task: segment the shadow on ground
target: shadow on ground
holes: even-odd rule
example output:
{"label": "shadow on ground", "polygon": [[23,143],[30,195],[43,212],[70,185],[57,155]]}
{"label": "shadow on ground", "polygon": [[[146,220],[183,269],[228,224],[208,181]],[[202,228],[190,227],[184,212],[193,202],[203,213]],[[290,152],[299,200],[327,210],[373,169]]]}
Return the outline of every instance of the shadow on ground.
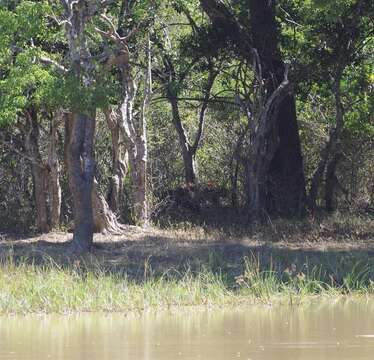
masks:
{"label": "shadow on ground", "polygon": [[83,263],[87,268],[98,266],[107,271],[120,273],[138,281],[150,276],[158,276],[166,273],[183,274],[187,271],[200,271],[204,269],[225,274],[231,278],[242,274],[246,258],[260,270],[269,270],[277,272],[291,271],[295,273],[306,273],[312,269],[319,269],[321,277],[327,280],[332,277],[337,281],[352,271],[355,267],[369,269],[366,275],[374,279],[374,239],[373,222],[371,220],[364,223],[350,223],[332,222],[316,224],[301,223],[297,225],[288,223],[281,223],[250,230],[245,234],[218,231],[207,233],[201,228],[190,231],[149,229],[145,230],[130,226],[124,236],[113,236],[95,235],[95,246],[90,254],[78,257],[68,252],[71,234],[53,233],[31,238],[16,238],[4,237],[0,242],[0,259],[4,260],[11,257],[14,262],[30,262],[41,266],[52,263],[64,266],[76,266]]}

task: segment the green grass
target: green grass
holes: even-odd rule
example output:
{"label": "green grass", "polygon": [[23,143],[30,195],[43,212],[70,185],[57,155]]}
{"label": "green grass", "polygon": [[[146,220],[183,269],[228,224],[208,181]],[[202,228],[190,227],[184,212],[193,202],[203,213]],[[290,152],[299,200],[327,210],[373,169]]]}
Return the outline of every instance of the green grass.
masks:
{"label": "green grass", "polygon": [[161,275],[156,275],[146,267],[142,279],[130,279],[122,273],[104,269],[97,260],[77,260],[70,265],[59,265],[51,258],[46,258],[42,264],[34,264],[25,258],[14,261],[11,255],[0,263],[0,314],[21,313],[60,313],[83,312],[117,312],[138,311],[151,308],[160,308],[194,306],[240,306],[261,303],[300,303],[319,296],[337,297],[351,295],[374,295],[374,284],[371,280],[370,266],[358,262],[338,282],[321,268],[305,266],[303,272],[291,267],[281,272],[276,272],[271,264],[268,270],[261,270],[260,260],[254,256],[245,258],[242,274],[234,277],[220,271],[213,271],[207,266],[195,272],[187,269],[183,272],[170,270]]}

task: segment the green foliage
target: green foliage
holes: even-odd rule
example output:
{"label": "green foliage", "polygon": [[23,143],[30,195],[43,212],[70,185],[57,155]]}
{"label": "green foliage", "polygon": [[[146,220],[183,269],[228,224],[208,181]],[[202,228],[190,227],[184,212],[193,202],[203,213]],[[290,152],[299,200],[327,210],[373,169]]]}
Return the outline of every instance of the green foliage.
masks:
{"label": "green foliage", "polygon": [[52,34],[47,23],[47,15],[49,11],[49,5],[45,2],[39,2],[23,1],[13,11],[0,8],[0,31],[3,35],[0,41],[0,91],[2,95],[0,99],[0,123],[13,122],[22,111],[29,106],[33,105],[38,107],[56,105],[56,91],[59,87],[59,79],[53,71],[40,64],[38,60],[44,53],[42,46],[47,39]]}

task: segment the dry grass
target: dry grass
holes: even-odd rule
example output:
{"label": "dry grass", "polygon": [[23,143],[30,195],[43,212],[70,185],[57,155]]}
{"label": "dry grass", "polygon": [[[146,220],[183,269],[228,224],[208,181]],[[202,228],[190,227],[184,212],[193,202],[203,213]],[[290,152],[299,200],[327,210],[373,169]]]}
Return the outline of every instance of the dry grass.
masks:
{"label": "dry grass", "polygon": [[23,239],[6,238],[0,241],[0,312],[123,311],[156,307],[200,305],[240,305],[245,303],[281,301],[293,302],[315,296],[340,296],[348,294],[372,294],[374,277],[374,224],[372,219],[365,218],[332,216],[321,221],[314,219],[301,222],[285,222],[277,221],[248,229],[207,229],[203,227],[184,229],[163,230],[151,228],[147,230],[129,227],[125,236],[112,236],[96,235],[94,249],[89,255],[77,257],[67,252],[70,234],[58,233]]}

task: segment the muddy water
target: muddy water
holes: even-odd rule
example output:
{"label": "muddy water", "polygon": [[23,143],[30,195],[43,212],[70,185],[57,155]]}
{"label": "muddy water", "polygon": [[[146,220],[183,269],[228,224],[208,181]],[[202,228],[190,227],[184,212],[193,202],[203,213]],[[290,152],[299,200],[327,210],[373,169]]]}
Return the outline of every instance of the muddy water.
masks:
{"label": "muddy water", "polygon": [[374,301],[325,302],[299,307],[255,307],[236,310],[185,310],[177,312],[161,312],[143,315],[117,315],[41,316],[13,317],[0,317],[0,359],[25,359],[29,360],[52,359],[77,359],[103,360],[107,359],[148,360],[178,360],[197,359],[212,360],[245,359],[289,360],[296,359],[309,360],[336,359],[374,359]]}

